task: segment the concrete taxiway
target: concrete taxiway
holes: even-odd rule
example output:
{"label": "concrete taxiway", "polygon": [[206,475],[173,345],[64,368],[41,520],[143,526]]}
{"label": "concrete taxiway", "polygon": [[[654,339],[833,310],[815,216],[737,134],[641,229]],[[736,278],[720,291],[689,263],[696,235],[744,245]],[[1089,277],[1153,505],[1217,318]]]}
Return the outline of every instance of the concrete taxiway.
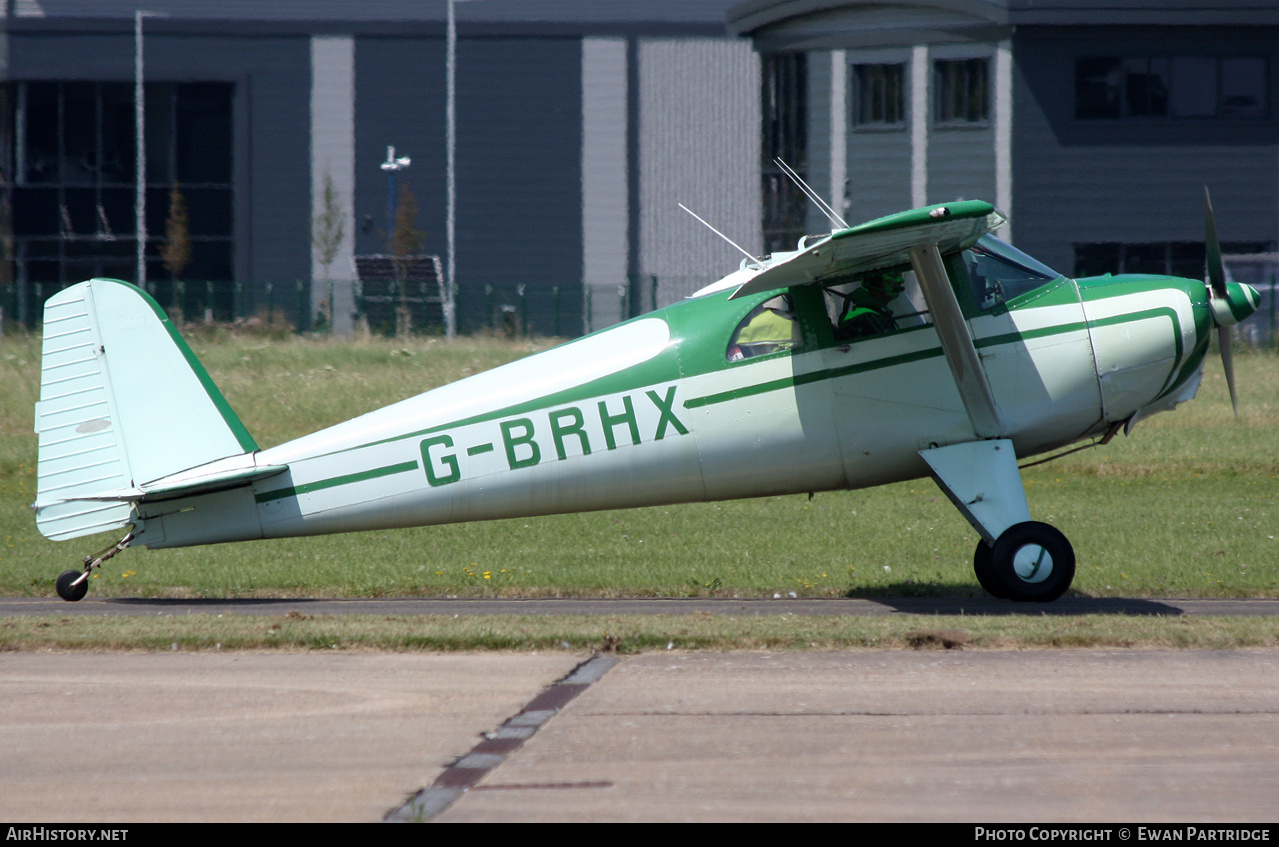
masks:
{"label": "concrete taxiway", "polygon": [[1279,812],[1279,651],[961,651],[719,654],[667,652],[593,660],[570,654],[199,653],[195,654],[8,654],[0,657],[0,817],[34,823],[161,821],[377,821],[386,817],[446,821],[565,820],[1163,821],[1274,821]]}

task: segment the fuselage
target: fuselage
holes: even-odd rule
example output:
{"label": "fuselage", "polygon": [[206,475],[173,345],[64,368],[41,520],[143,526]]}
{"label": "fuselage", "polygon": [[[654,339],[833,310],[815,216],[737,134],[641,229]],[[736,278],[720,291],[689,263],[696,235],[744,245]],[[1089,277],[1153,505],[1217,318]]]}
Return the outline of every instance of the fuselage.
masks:
{"label": "fuselage", "polygon": [[[892,333],[839,341],[820,288],[793,291],[796,338],[786,349],[739,359],[732,342],[745,320],[780,291],[730,301],[728,286],[710,292],[505,366],[423,394],[258,454],[259,466],[288,466],[287,472],[236,490],[139,507],[143,544],[157,547],[863,487],[928,475],[919,450],[977,439],[931,322],[918,315]],[[1085,279],[1049,278],[1006,300],[965,297],[965,316],[994,395],[1004,437],[1013,440],[1018,457],[1036,454],[1086,439],[1194,396],[1213,323],[1203,282],[1170,277],[1119,276]]]}

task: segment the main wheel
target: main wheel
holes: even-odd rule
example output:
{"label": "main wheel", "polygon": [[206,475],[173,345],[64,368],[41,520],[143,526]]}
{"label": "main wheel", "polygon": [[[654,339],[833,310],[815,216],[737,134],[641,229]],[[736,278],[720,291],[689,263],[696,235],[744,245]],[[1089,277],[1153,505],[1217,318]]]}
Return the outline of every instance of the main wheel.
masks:
{"label": "main wheel", "polygon": [[1030,521],[1017,524],[1008,529],[998,538],[991,551],[990,573],[1007,598],[1016,601],[1047,602],[1057,599],[1071,586],[1075,571],[1075,558],[1072,546],[1060,531],[1048,524]]}
{"label": "main wheel", "polygon": [[70,602],[79,601],[87,594],[88,586],[88,579],[83,580],[77,585],[72,584],[83,574],[83,571],[69,570],[60,575],[56,584],[57,593],[63,599]]}
{"label": "main wheel", "polygon": [[992,562],[993,549],[983,538],[978,543],[975,549],[973,559],[974,571],[978,581],[984,590],[997,599],[1007,599],[1008,595],[1003,586],[994,573]]}

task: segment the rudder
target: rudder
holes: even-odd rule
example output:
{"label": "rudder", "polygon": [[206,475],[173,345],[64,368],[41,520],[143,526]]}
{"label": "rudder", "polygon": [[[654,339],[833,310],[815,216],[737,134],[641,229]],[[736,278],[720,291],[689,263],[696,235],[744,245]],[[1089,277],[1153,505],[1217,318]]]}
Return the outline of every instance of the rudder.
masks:
{"label": "rudder", "polygon": [[40,400],[35,409],[35,429],[39,436],[37,525],[44,536],[62,541],[129,525],[143,484],[216,460],[257,451],[257,445],[157,303],[134,285],[114,280],[96,279],[69,287],[45,303]]}

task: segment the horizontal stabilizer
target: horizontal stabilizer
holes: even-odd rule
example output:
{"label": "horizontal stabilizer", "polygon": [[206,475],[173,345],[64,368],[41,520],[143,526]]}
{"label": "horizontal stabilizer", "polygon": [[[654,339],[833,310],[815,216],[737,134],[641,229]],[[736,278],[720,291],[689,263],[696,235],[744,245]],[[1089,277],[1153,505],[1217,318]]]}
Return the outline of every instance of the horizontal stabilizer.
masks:
{"label": "horizontal stabilizer", "polygon": [[281,474],[288,470],[288,465],[275,465],[259,466],[254,463],[255,454],[242,454],[179,473],[141,486],[140,499],[148,502],[209,493],[234,488]]}
{"label": "horizontal stabilizer", "polygon": [[911,250],[935,244],[942,255],[958,252],[972,245],[981,236],[1004,222],[1004,217],[989,202],[975,201],[960,201],[917,209],[877,219],[840,231],[809,245],[788,259],[766,268],[736,290],[731,299],[791,286],[824,282],[836,278],[909,263]]}
{"label": "horizontal stabilizer", "polygon": [[114,280],[96,279],[67,288],[45,303],[40,401],[36,404],[35,427],[39,437],[37,524],[44,536],[59,541],[114,529],[130,524],[134,503],[147,494],[148,484],[232,456],[251,465],[257,446],[156,302],[135,286]]}

